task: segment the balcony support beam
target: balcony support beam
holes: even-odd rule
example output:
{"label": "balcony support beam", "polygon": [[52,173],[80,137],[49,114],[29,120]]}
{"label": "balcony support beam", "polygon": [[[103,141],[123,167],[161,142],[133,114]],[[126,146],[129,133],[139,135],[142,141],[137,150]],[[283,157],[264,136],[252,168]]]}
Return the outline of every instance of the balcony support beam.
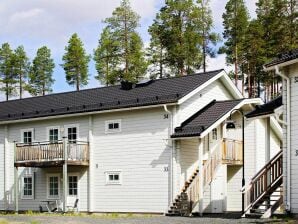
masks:
{"label": "balcony support beam", "polygon": [[65,136],[63,139],[63,148],[64,156],[63,173],[63,196],[64,200],[63,207],[63,212],[67,212],[67,193],[68,185],[67,166],[67,157],[68,159],[67,150],[67,140]]}

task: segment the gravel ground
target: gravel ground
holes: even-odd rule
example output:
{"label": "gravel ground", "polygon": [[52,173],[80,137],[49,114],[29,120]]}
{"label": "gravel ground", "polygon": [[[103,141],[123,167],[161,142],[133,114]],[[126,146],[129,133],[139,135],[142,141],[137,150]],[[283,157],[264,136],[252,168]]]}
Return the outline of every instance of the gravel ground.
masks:
{"label": "gravel ground", "polygon": [[150,216],[131,216],[119,217],[116,215],[106,215],[102,216],[94,215],[77,215],[73,216],[53,215],[0,215],[0,224],[66,224],[206,224],[214,224],[221,223],[226,224],[249,223],[262,223],[266,224],[273,223],[298,223],[298,221],[287,219],[268,219],[264,220],[256,219],[240,219],[229,217],[222,216],[222,217],[181,217]]}

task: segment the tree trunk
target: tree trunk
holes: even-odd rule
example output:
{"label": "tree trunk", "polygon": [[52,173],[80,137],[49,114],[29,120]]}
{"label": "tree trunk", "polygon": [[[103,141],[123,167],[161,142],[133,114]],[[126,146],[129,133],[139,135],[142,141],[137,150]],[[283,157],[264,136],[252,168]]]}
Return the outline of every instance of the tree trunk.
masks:
{"label": "tree trunk", "polygon": [[77,74],[76,77],[76,90],[79,91],[80,89],[79,78],[79,74]]}
{"label": "tree trunk", "polygon": [[22,77],[21,73],[19,78],[20,86],[20,99],[22,99]]}
{"label": "tree trunk", "polygon": [[127,23],[127,16],[125,12],[125,20],[124,24],[125,28],[124,27],[125,31],[124,29],[125,35],[125,77],[127,80],[128,76],[128,63],[129,65],[128,56],[128,38]]}
{"label": "tree trunk", "polygon": [[6,101],[8,101],[9,97],[9,88],[8,90],[9,86],[7,82],[6,83]]}

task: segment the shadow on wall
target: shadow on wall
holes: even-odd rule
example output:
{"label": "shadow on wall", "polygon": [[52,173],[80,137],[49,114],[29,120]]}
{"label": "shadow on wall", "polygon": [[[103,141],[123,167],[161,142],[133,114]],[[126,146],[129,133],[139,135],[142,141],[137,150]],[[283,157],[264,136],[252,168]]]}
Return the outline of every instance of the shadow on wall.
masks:
{"label": "shadow on wall", "polygon": [[[12,186],[8,190],[4,192],[4,196],[0,201],[0,205],[3,205],[3,207],[1,206],[2,207],[4,211],[14,211],[15,209],[15,191],[14,174],[13,177],[13,182]],[[18,185],[19,191],[18,199],[20,199],[22,194],[22,178],[25,174],[29,174],[29,172],[31,172],[33,173],[30,168],[26,168],[21,171],[23,172],[18,172],[18,179],[19,187]]]}

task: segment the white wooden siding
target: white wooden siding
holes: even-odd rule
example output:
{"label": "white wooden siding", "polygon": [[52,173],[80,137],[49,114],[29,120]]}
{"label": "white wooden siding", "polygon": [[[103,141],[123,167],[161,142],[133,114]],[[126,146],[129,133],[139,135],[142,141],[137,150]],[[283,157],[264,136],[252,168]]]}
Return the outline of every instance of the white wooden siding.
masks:
{"label": "white wooden siding", "polygon": [[180,153],[181,153],[180,157],[180,161],[181,171],[179,189],[181,190],[184,185],[184,184],[192,175],[195,170],[198,169],[198,152],[199,154],[198,145],[198,139],[190,139],[188,140],[181,140],[180,147]]}
{"label": "white wooden siding", "polygon": [[242,167],[240,166],[228,166],[227,169],[227,211],[241,211],[241,204],[242,206],[241,199],[242,201],[241,191],[240,191],[242,187]]}
{"label": "white wooden siding", "polygon": [[[167,144],[168,130],[170,119],[164,119],[164,111],[161,107],[157,109],[149,109],[145,111],[139,111],[107,114],[104,116],[94,116],[93,144],[95,149],[94,152],[95,170],[96,176],[94,179],[94,207],[96,212],[154,212],[163,213],[168,209],[169,173],[166,169],[170,169],[170,148]],[[122,133],[105,134],[104,127],[105,120],[122,119]],[[106,185],[105,180],[105,172],[110,170],[120,170],[122,173],[122,185]]]}
{"label": "white wooden siding", "polygon": [[255,157],[256,155],[255,162],[256,160],[255,172],[257,172],[265,165],[266,159],[266,120],[264,119],[256,119],[255,122]]}
{"label": "white wooden siding", "polygon": [[[294,81],[294,77],[298,77],[298,65],[296,62],[296,64],[290,67],[288,73],[289,71],[289,75],[291,82],[291,100],[290,98],[291,104],[291,144],[290,149],[286,149],[291,151],[291,206],[291,212],[294,213],[298,213],[298,161],[298,157],[296,154],[297,147],[298,143],[298,128],[297,130],[298,124],[298,83]],[[286,102],[286,98],[282,101]],[[284,108],[286,108],[286,103],[285,104]],[[286,97],[286,94],[282,95]],[[284,158],[286,158],[286,155],[284,155]]]}
{"label": "white wooden siding", "polygon": [[4,210],[5,209],[4,196],[4,171],[4,155],[5,157],[4,148],[4,129],[0,127],[0,210]]}
{"label": "white wooden siding", "polygon": [[212,100],[216,99],[217,100],[227,100],[234,99],[227,89],[226,88],[219,79],[215,81],[205,88],[180,105],[178,112],[178,126],[184,121],[192,115],[197,112],[212,101]]}

